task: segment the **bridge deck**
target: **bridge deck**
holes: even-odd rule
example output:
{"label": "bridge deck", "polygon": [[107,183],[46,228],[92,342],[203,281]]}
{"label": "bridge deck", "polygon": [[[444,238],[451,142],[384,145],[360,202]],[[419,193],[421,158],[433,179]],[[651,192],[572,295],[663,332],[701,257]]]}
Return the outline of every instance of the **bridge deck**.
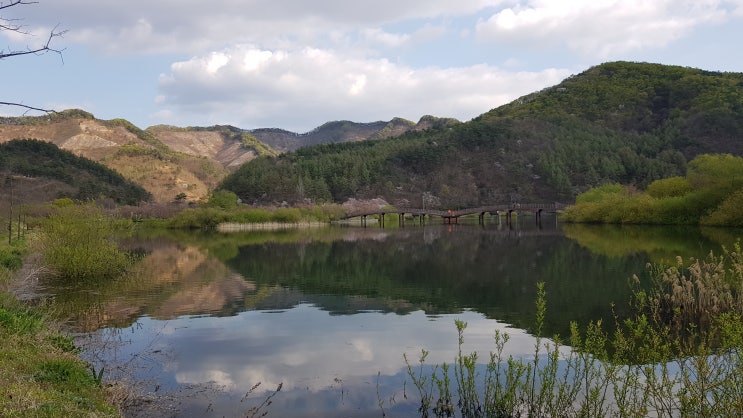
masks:
{"label": "bridge deck", "polygon": [[513,204],[505,204],[455,210],[445,210],[414,208],[389,208],[369,210],[354,212],[345,215],[340,219],[347,219],[377,215],[396,214],[400,215],[427,216],[435,216],[445,218],[458,218],[462,216],[477,214],[480,215],[488,213],[515,212],[555,212],[564,208],[564,205],[556,203],[533,203],[525,204],[515,203]]}

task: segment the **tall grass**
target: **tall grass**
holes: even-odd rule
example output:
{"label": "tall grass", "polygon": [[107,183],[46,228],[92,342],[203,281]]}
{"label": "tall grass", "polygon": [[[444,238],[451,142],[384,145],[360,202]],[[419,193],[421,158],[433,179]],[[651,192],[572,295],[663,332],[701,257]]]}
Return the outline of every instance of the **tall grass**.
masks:
{"label": "tall grass", "polygon": [[345,213],[339,205],[319,205],[305,208],[257,208],[242,206],[231,210],[215,207],[202,207],[186,209],[169,219],[167,223],[168,227],[173,228],[192,229],[213,228],[222,223],[267,223],[272,222],[281,223],[326,222],[339,219]]}
{"label": "tall grass", "polygon": [[71,338],[56,331],[56,326],[49,322],[40,306],[28,307],[3,288],[21,266],[15,259],[23,257],[27,250],[24,239],[7,246],[5,239],[0,242],[0,259],[12,261],[0,266],[0,417],[56,417],[60,416],[77,417],[115,417],[121,415],[117,408],[109,403],[113,401],[108,392],[88,371],[86,363],[76,357],[77,350]]}
{"label": "tall grass", "polygon": [[115,231],[128,221],[115,220],[103,214],[100,208],[93,204],[61,207],[43,223],[43,233],[39,242],[41,251],[48,266],[62,277],[77,279],[110,278],[119,276],[131,266],[132,261],[128,254],[119,248],[113,238]]}
{"label": "tall grass", "polygon": [[710,255],[704,260],[678,260],[677,266],[649,266],[653,280],[649,287],[642,289],[634,277],[633,313],[628,318],[616,318],[612,332],[606,331],[600,321],[581,326],[574,322],[570,324],[569,347],[564,346],[559,336],[545,338],[541,333],[547,311],[545,284],[539,283],[536,304],[534,356],[504,358],[503,351],[509,340],[508,334],[496,330],[494,338],[494,348],[485,364],[478,365],[479,354],[462,352],[467,323],[455,320],[459,341],[459,349],[452,366],[445,365],[427,368],[425,363],[428,352],[422,351],[415,366],[404,355],[409,378],[420,394],[420,416],[505,417],[719,417],[743,416],[743,301],[740,294],[743,284],[743,258],[738,244],[733,251],[724,251],[721,256]]}

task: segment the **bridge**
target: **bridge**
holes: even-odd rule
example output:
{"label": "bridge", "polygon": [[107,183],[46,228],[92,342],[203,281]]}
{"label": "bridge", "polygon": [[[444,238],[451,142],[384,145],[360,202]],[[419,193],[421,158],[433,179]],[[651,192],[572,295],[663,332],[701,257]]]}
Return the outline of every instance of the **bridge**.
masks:
{"label": "bridge", "polygon": [[513,213],[534,213],[537,222],[541,222],[541,217],[543,213],[555,213],[565,207],[565,204],[555,203],[513,203],[454,210],[448,210],[409,208],[396,208],[392,207],[386,208],[353,212],[345,215],[340,219],[345,219],[360,218],[363,225],[366,225],[367,216],[379,216],[380,222],[380,226],[384,227],[385,214],[398,214],[400,225],[404,225],[406,215],[411,215],[414,219],[419,218],[422,225],[424,221],[425,216],[442,218],[443,222],[448,224],[457,223],[460,217],[477,214],[479,224],[484,223],[484,218],[486,214],[499,216],[505,213],[507,222],[511,223],[511,217]]}

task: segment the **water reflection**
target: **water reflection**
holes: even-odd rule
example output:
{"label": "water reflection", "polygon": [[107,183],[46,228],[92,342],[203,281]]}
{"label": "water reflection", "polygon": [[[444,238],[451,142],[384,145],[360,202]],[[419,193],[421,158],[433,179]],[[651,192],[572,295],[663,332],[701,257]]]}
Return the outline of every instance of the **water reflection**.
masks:
{"label": "water reflection", "polygon": [[[404,316],[374,312],[352,315],[334,316],[310,304],[301,304],[281,312],[247,311],[228,318],[204,317],[185,317],[165,322],[144,318],[123,333],[129,341],[117,353],[120,359],[133,359],[145,352],[159,353],[160,359],[136,370],[135,379],[153,382],[149,389],[157,385],[165,392],[182,390],[184,395],[177,416],[202,416],[207,411],[217,416],[238,416],[259,402],[281,383],[284,389],[270,410],[272,416],[350,416],[381,416],[380,400],[387,414],[394,416],[414,416],[418,406],[411,387],[405,387],[406,372],[402,360],[403,352],[415,360],[423,348],[432,350],[427,361],[436,363],[451,362],[457,353],[457,334],[453,322],[455,318],[468,321],[466,350],[491,350],[494,329],[506,329],[505,324],[486,319],[481,315],[467,310],[457,315],[427,316],[420,310]],[[506,353],[520,356],[533,350],[533,339],[521,330],[507,329],[512,339]],[[248,401],[241,400],[245,393],[258,382],[262,383]],[[219,390],[210,390],[203,382],[210,382]],[[181,388],[194,388],[191,392]]]}
{"label": "water reflection", "polygon": [[[391,416],[414,416],[418,406],[409,385],[406,391],[403,352],[415,357],[423,347],[430,351],[429,363],[453,361],[457,342],[454,318],[468,321],[465,350],[486,353],[493,348],[493,330],[507,328],[511,338],[505,354],[527,355],[533,351],[534,341],[527,333],[532,320],[537,281],[545,281],[548,294],[548,320],[545,333],[566,335],[569,321],[585,322],[610,315],[610,303],[616,303],[619,314],[629,299],[627,281],[632,274],[643,274],[647,262],[670,254],[699,257],[726,244],[736,233],[712,230],[661,228],[612,228],[548,224],[539,226],[527,222],[513,225],[494,224],[409,227],[403,229],[337,228],[227,234],[149,232],[123,241],[123,245],[143,259],[131,274],[111,282],[45,283],[54,296],[55,310],[98,343],[86,353],[93,362],[126,364],[130,367],[108,368],[111,373],[129,374],[161,393],[174,394],[173,409],[159,410],[158,415],[197,416],[236,416],[244,413],[283,382],[283,388],[271,407],[274,416],[381,416],[381,409]],[[258,382],[261,386],[245,400],[245,393]]]}

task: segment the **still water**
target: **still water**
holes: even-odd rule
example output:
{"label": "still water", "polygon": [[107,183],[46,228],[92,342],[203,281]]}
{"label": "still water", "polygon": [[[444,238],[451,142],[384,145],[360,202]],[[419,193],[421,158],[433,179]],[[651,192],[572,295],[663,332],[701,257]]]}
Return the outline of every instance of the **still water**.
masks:
{"label": "still water", "polygon": [[485,360],[493,347],[494,330],[503,330],[511,336],[504,355],[527,356],[534,353],[534,339],[530,334],[538,281],[546,284],[548,308],[545,335],[567,334],[569,322],[611,318],[611,304],[620,316],[630,296],[628,281],[633,275],[646,276],[646,263],[675,263],[675,257],[702,257],[734,242],[741,231],[723,229],[562,225],[547,217],[539,227],[529,217],[511,225],[432,225],[397,228],[333,227],[272,232],[216,233],[144,232],[122,240],[123,245],[142,259],[132,273],[116,281],[45,284],[55,308],[78,334],[86,358],[108,378],[132,380],[146,396],[128,412],[133,416],[258,416],[262,415],[303,417],[417,416],[418,394],[408,377],[403,353],[415,364],[422,349],[429,351],[426,364],[451,363],[458,352],[455,319],[466,321],[464,352],[478,351]]}

